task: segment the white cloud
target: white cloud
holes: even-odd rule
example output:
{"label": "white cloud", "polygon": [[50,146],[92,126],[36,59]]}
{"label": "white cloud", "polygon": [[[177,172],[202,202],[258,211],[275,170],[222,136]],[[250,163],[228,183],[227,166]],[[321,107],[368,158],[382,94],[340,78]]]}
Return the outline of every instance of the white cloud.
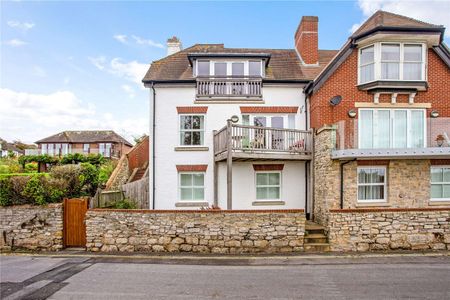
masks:
{"label": "white cloud", "polygon": [[105,68],[106,61],[106,57],[102,56],[97,56],[99,57],[88,57],[89,61],[96,67],[100,70],[104,70]]}
{"label": "white cloud", "polygon": [[[358,0],[358,6],[362,11],[366,20],[369,17],[375,12],[380,9],[386,11],[406,16],[437,25],[443,25],[448,29],[450,29],[450,1],[428,0]],[[358,24],[354,24],[351,29],[353,33],[362,23]],[[450,30],[446,30],[446,37],[450,37]]]}
{"label": "white cloud", "polygon": [[114,35],[113,38],[120,42],[124,44],[127,44],[127,37],[126,35],[116,34],[118,35]]}
{"label": "white cloud", "polygon": [[35,26],[35,24],[31,22],[21,22],[13,20],[11,20],[7,22],[7,24],[9,27],[18,29],[23,31],[27,31],[31,29]]}
{"label": "white cloud", "polygon": [[6,43],[4,44],[14,47],[18,47],[26,45],[27,43],[21,40],[17,39],[12,39],[4,42]]}
{"label": "white cloud", "polygon": [[160,43],[154,42],[153,40],[149,39],[145,39],[138,36],[132,35],[132,37],[135,41],[137,44],[142,45],[147,45],[153,47],[164,49],[164,45],[163,45]]}
{"label": "white cloud", "polygon": [[143,88],[142,80],[149,66],[147,64],[143,64],[136,61],[124,62],[119,58],[113,58],[110,63],[110,72],[116,75],[127,79],[134,82]]}
{"label": "white cloud", "polygon": [[128,94],[129,98],[134,98],[136,96],[135,91],[131,86],[125,84],[121,86],[122,90],[123,90]]}
{"label": "white cloud", "polygon": [[132,141],[133,136],[148,132],[148,118],[142,118],[122,119],[108,112],[98,113],[93,104],[85,103],[78,99],[76,95],[70,91],[60,91],[48,94],[36,94],[19,92],[4,88],[0,88],[0,114],[2,117],[0,120],[0,136],[7,140],[14,140],[18,139],[28,142],[33,142],[39,139],[56,133],[65,130],[80,130],[111,129],[122,135]]}

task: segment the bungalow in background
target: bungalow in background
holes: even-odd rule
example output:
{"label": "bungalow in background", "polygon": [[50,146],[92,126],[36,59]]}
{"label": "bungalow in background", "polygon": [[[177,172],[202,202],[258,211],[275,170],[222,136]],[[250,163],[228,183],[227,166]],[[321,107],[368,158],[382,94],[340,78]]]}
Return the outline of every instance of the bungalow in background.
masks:
{"label": "bungalow in background", "polygon": [[8,157],[11,153],[15,156],[19,156],[24,154],[24,150],[20,149],[13,143],[8,143],[7,141],[0,138],[0,158],[4,157]]}
{"label": "bungalow in background", "polygon": [[87,155],[90,154],[100,154],[108,158],[117,159],[128,152],[132,148],[132,144],[116,133],[111,130],[97,130],[93,131],[65,131],[42,139],[35,142],[38,146],[37,150],[26,151],[27,155],[47,154],[53,156],[60,156],[78,153]]}

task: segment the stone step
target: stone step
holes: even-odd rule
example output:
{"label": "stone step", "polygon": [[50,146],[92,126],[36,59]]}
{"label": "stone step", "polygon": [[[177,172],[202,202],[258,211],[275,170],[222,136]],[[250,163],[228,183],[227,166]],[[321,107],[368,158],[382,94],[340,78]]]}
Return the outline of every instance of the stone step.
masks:
{"label": "stone step", "polygon": [[330,247],[329,243],[306,243],[305,242],[304,247],[305,252],[326,252],[330,251]]}
{"label": "stone step", "polygon": [[306,243],[327,243],[327,236],[323,234],[309,234],[304,236],[305,242]]}

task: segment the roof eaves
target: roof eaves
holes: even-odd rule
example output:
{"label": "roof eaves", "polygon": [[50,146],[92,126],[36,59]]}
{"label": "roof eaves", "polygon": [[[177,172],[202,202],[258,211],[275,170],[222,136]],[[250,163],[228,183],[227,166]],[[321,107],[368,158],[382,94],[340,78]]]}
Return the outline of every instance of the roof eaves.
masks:
{"label": "roof eaves", "polygon": [[388,26],[384,26],[380,25],[362,33],[357,35],[352,35],[351,38],[354,42],[362,38],[373,34],[380,31],[390,32],[407,33],[424,33],[439,32],[440,34],[440,43],[442,43],[445,30],[445,27],[441,26],[431,27],[406,27]]}
{"label": "roof eaves", "polygon": [[441,58],[446,65],[450,68],[450,52],[448,48],[447,48],[445,44],[442,43],[438,46],[433,47],[433,49],[437,55]]}

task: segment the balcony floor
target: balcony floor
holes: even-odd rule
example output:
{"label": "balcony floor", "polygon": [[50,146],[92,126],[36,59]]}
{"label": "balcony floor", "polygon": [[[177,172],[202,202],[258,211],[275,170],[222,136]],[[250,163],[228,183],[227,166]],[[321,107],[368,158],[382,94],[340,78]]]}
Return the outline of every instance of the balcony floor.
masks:
{"label": "balcony floor", "polygon": [[331,155],[332,159],[336,159],[343,160],[356,158],[354,159],[450,159],[450,147],[430,147],[428,148],[416,148],[394,149],[353,149],[337,150],[333,150]]}
{"label": "balcony floor", "polygon": [[[296,161],[308,161],[313,159],[311,154],[300,153],[280,152],[274,152],[252,151],[242,151],[234,150],[232,153],[232,160],[235,161]],[[227,152],[225,151],[214,156],[216,162],[225,161],[227,158]]]}

